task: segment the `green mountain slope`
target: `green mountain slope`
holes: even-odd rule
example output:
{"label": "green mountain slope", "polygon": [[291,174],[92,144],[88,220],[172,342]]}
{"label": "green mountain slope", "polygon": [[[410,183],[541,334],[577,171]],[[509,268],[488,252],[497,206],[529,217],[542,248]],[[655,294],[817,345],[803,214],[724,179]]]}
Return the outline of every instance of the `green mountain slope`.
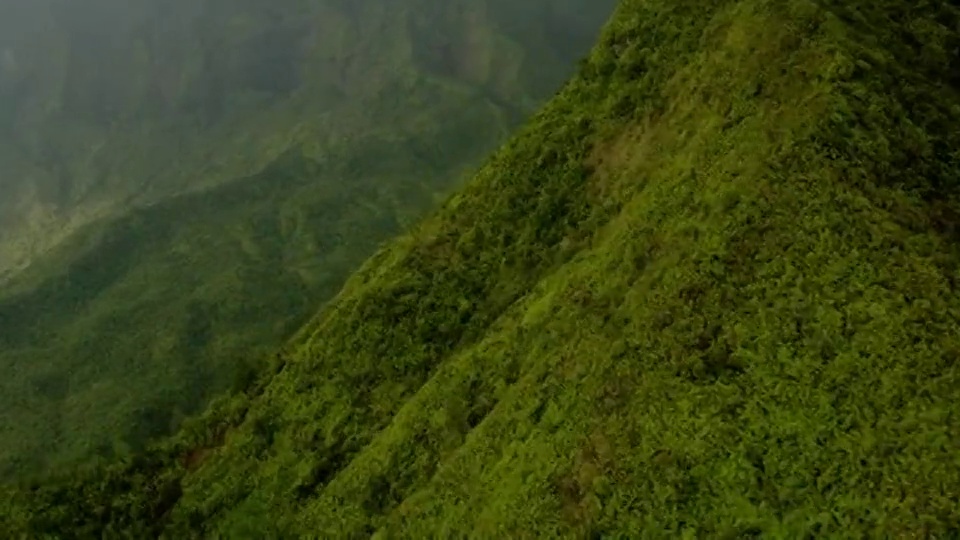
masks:
{"label": "green mountain slope", "polygon": [[614,2],[606,0],[587,8],[580,0],[542,0],[520,8],[502,0],[478,2],[413,0],[391,5],[380,0],[270,1],[172,0],[101,0],[79,3],[62,0],[0,1],[0,144],[0,278],[30,262],[86,223],[124,210],[134,203],[153,203],[175,193],[203,188],[255,173],[295,142],[359,137],[401,118],[414,103],[397,101],[402,96],[430,102],[452,100],[450,83],[475,96],[460,106],[474,106],[481,95],[511,109],[527,111],[568,75],[567,66],[583,52]]}
{"label": "green mountain slope", "polygon": [[[428,0],[337,2],[174,2],[157,15],[155,1],[134,2],[110,12],[112,1],[86,5],[85,18],[68,17],[75,3],[21,6],[57,16],[67,30],[84,23],[93,27],[72,37],[71,60],[92,68],[128,60],[142,34],[150,37],[156,61],[199,61],[203,69],[187,77],[187,92],[169,104],[145,90],[124,112],[110,108],[126,103],[117,96],[140,75],[159,76],[162,67],[92,72],[63,84],[62,93],[43,103],[35,88],[52,92],[49,81],[23,76],[19,93],[6,97],[19,106],[10,137],[33,137],[64,151],[62,162],[40,155],[36,166],[64,167],[62,200],[33,202],[60,207],[49,238],[37,242],[29,218],[9,218],[27,229],[3,229],[20,243],[42,247],[72,233],[0,288],[0,365],[9,375],[0,382],[0,476],[24,475],[58,464],[140,448],[151,435],[164,434],[232,384],[240,384],[324,302],[377,246],[429,208],[567,77],[614,5],[611,1],[539,0],[521,8],[502,0],[451,3]],[[272,54],[297,65],[297,88],[246,98],[247,87],[279,82]],[[262,43],[292,24],[311,36],[300,55]],[[77,140],[52,137],[73,120],[106,137],[90,155]],[[5,161],[0,156],[0,189],[12,194],[22,185],[28,194],[43,183],[38,177],[3,174]],[[126,35],[136,21],[148,21],[156,33]],[[216,85],[196,104],[190,85]],[[35,118],[26,114],[42,106],[51,113]],[[54,69],[40,57],[34,67]],[[90,19],[106,9],[106,21]],[[96,214],[104,217],[74,228]],[[81,170],[87,158],[97,167]]]}
{"label": "green mountain slope", "polygon": [[701,1],[624,0],[581,72],[438,212],[369,260],[260,379],[145,455],[100,469],[85,470],[8,494],[5,527],[14,532],[228,537],[292,536],[405,538],[558,536],[563,537],[952,537],[960,530],[958,455],[958,250],[956,242],[960,83],[957,78],[960,11],[950,3],[727,0]]}

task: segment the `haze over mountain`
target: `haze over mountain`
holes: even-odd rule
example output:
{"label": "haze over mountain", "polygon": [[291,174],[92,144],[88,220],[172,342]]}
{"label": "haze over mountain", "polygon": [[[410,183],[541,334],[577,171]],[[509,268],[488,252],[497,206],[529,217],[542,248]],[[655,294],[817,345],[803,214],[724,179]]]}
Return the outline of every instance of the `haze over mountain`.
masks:
{"label": "haze over mountain", "polygon": [[141,454],[15,486],[0,495],[0,530],[11,536],[213,538],[525,538],[769,537],[778,538],[953,538],[960,532],[960,295],[960,192],[960,10],[952,1],[780,0],[622,0],[577,74],[432,215],[377,251],[289,342],[258,377]]}
{"label": "haze over mountain", "polygon": [[402,117],[398,100],[434,99],[445,85],[460,86],[447,99],[476,107],[480,98],[494,101],[507,113],[530,109],[535,98],[551,93],[614,4],[607,0],[587,9],[578,0],[545,0],[522,6],[493,1],[468,3],[413,0],[389,5],[380,0],[269,1],[118,0],[3,0],[0,4],[0,136],[3,141],[0,214],[0,273],[21,266],[85,222],[137,202],[153,202],[167,195],[223,182],[257,172],[293,143],[359,136]]}
{"label": "haze over mountain", "polygon": [[217,394],[249,378],[379,244],[408,225],[446,193],[570,74],[612,9],[614,0],[465,1],[413,0],[228,1],[0,0],[0,221],[0,270],[9,276],[0,291],[0,365],[7,374],[0,383],[0,475],[20,475],[60,463],[139,448],[150,437],[167,432]]}

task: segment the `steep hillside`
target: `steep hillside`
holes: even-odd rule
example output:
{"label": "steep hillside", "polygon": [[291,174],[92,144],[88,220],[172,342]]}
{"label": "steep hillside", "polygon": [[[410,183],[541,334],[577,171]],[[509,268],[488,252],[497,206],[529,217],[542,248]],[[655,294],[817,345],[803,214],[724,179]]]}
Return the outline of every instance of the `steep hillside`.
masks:
{"label": "steep hillside", "polygon": [[960,12],[950,2],[624,0],[577,76],[433,216],[368,260],[260,379],[145,455],[106,468],[86,470],[9,493],[3,524],[12,532],[195,537],[282,537],[302,535],[340,538],[511,537],[952,537],[960,531],[958,332],[957,183],[960,165],[960,82],[957,78]]}
{"label": "steep hillside", "polygon": [[[61,0],[1,0],[0,15],[0,191],[0,278],[23,266],[85,224],[140,203],[151,203],[175,193],[198,189],[254,174],[294,143],[319,144],[363,135],[403,116],[414,103],[457,100],[460,107],[475,108],[479,99],[490,99],[512,115],[529,110],[569,74],[567,67],[587,46],[614,3],[610,0],[588,5],[581,0],[540,0],[518,7],[502,0],[466,1],[406,0],[397,4],[376,0],[272,1],[170,0],[99,0],[80,2]],[[411,99],[399,107],[398,96]]]}
{"label": "steep hillside", "polygon": [[[0,476],[21,475],[61,463],[140,448],[149,436],[169,433],[184,416],[201,410],[212,396],[249,378],[272,352],[324,302],[381,242],[400,231],[447,192],[571,73],[613,7],[613,0],[537,0],[519,8],[508,1],[366,0],[359,2],[174,2],[101,0],[82,4],[54,2],[26,5],[0,0],[28,29],[39,24],[25,13],[53,17],[58,25],[37,34],[0,32],[2,39],[51,37],[50,49],[28,64],[70,78],[61,84],[23,73],[3,103],[15,105],[5,136],[24,144],[0,146],[26,157],[32,136],[60,156],[36,155],[36,168],[64,167],[57,201],[44,199],[43,178],[12,172],[0,155],[0,205],[13,204],[0,235],[39,249],[72,233],[0,287],[0,365],[8,374],[0,383]],[[185,85],[167,102],[136,81],[166,73],[160,61]],[[50,203],[59,208],[46,228],[28,217]],[[60,38],[69,39],[69,65],[60,66],[51,60]],[[259,86],[283,83],[277,69],[296,71],[287,90],[269,93]],[[147,38],[145,66],[126,64]],[[80,139],[66,137],[70,121],[86,127]],[[297,38],[297,52],[270,43]],[[105,217],[76,227],[95,214]]]}

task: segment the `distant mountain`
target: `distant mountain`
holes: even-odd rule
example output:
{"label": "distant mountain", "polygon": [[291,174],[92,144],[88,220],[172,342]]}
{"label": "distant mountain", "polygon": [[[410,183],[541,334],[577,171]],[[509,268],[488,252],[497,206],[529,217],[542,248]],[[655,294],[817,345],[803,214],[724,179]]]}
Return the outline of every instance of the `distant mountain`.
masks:
{"label": "distant mountain", "polygon": [[171,194],[207,187],[257,172],[293,143],[359,136],[399,120],[419,100],[458,100],[475,108],[484,98],[495,102],[505,112],[529,111],[537,100],[553,91],[611,8],[613,0],[587,5],[581,0],[543,0],[519,7],[501,0],[479,2],[416,0],[388,4],[380,0],[271,1],[171,0],[89,0],[1,0],[0,9],[0,161],[0,275],[11,273],[53,246],[82,225],[140,203],[154,202]]}
{"label": "distant mountain", "polygon": [[538,0],[534,2],[406,0],[315,1],[101,0],[84,2],[0,0],[0,221],[0,270],[8,273],[0,295],[0,366],[9,374],[0,381],[0,474],[18,476],[54,465],[140,448],[149,438],[167,432],[217,394],[248,379],[378,245],[418,219],[568,77],[612,9],[614,1]]}
{"label": "distant mountain", "polygon": [[960,157],[960,10],[951,2],[756,0],[623,0],[576,76],[434,214],[376,253],[243,391],[220,399],[172,438],[106,466],[72,471],[9,490],[0,507],[7,536],[218,538],[633,538],[660,537],[734,538],[952,538],[960,526],[960,383],[960,248],[958,241]]}

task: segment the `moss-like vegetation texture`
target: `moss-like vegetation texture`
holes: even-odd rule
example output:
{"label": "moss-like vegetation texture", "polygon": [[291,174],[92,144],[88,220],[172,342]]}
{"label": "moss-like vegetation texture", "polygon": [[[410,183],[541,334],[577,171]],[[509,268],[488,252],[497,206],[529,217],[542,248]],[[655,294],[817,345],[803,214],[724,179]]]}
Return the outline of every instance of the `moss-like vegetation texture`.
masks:
{"label": "moss-like vegetation texture", "polygon": [[[513,0],[245,0],[98,0],[82,3],[0,1],[0,54],[20,58],[20,69],[0,69],[0,272],[7,239],[34,248],[57,246],[0,287],[0,417],[0,480],[89,459],[140,451],[149,438],[170,433],[184,417],[202,411],[212,397],[232,387],[240,388],[263,366],[263,360],[309,318],[377,248],[440,202],[575,71],[576,59],[587,53],[616,0],[535,0],[520,6]],[[16,155],[34,164],[33,172],[18,169]],[[80,227],[96,206],[102,218]],[[76,123],[85,126],[84,136],[66,128]],[[61,64],[56,53],[63,46],[70,52]],[[174,93],[157,96],[155,83]],[[49,223],[42,209],[56,207]],[[162,86],[180,80],[182,89]]]}
{"label": "moss-like vegetation texture", "polygon": [[960,172],[960,81],[956,79],[959,13],[949,2],[701,0],[624,0],[577,77],[436,214],[369,260],[258,381],[144,456],[10,494],[5,525],[14,532],[249,537],[317,536],[330,538],[525,537],[949,537],[958,533],[960,484],[958,272],[956,181]]}

